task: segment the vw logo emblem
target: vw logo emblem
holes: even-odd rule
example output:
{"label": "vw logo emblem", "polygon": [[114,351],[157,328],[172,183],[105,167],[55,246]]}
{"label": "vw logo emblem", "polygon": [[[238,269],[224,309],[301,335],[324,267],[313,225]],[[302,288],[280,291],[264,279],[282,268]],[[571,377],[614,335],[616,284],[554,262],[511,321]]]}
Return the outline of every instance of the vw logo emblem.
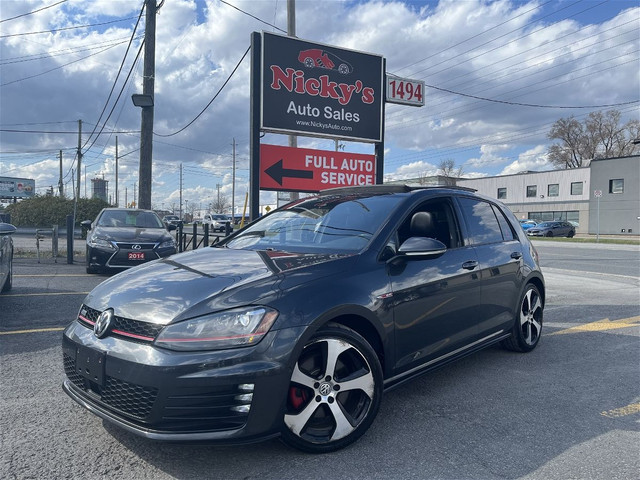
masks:
{"label": "vw logo emblem", "polygon": [[110,327],[114,317],[114,313],[113,309],[108,309],[101,313],[96,322],[94,326],[94,335],[98,338],[103,338],[106,334]]}
{"label": "vw logo emblem", "polygon": [[142,246],[138,244],[133,244],[131,248],[134,250],[141,250]]}
{"label": "vw logo emblem", "polygon": [[330,394],[332,390],[332,386],[328,383],[321,383],[319,387],[319,393],[324,396],[326,396]]}

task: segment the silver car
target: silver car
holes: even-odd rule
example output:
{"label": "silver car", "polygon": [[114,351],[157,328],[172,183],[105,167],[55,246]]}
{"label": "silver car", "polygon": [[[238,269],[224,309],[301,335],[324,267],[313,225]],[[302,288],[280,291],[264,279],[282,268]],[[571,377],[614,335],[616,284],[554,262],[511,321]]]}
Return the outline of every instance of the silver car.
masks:
{"label": "silver car", "polygon": [[12,272],[13,250],[13,241],[11,235],[16,231],[16,227],[7,223],[0,223],[0,291],[4,292],[9,291],[12,287]]}

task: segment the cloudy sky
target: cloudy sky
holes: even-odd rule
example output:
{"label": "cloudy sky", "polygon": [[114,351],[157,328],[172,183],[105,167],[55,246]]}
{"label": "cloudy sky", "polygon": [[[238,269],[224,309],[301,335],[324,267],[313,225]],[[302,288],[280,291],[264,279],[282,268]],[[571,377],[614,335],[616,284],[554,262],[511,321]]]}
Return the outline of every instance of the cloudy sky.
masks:
{"label": "cloudy sky", "polygon": [[[296,35],[302,39],[385,56],[389,73],[426,82],[424,107],[386,105],[384,178],[409,178],[437,173],[437,164],[452,158],[468,177],[552,169],[546,159],[549,129],[557,119],[573,116],[582,121],[589,112],[614,108],[622,112],[624,121],[639,117],[640,77],[640,4],[638,0],[502,0],[378,1],[296,0]],[[109,192],[114,197],[115,144],[118,137],[120,205],[132,200],[138,181],[140,110],[131,103],[131,93],[142,93],[142,56],[135,61],[144,33],[144,13],[135,34],[134,29],[143,4],[142,0],[2,0],[0,11],[0,176],[34,178],[38,193],[58,184],[59,153],[62,149],[65,193],[72,196],[71,172],[77,166],[78,120],[82,120],[82,196],[91,189],[90,179],[99,176],[110,181]],[[251,31],[281,33],[287,29],[287,0],[163,0],[157,16],[152,207],[177,210],[180,189],[179,170],[183,165],[183,199],[204,209],[219,192],[231,198],[232,144],[236,140],[236,205],[241,207],[248,187],[249,161],[249,55],[230,76],[249,46]],[[300,136],[298,146],[333,150],[334,141]],[[373,145],[346,141],[345,151],[373,154]],[[286,136],[266,133],[262,143],[287,145]],[[261,205],[276,203],[274,192],[262,192]],[[187,128],[181,131],[211,102],[210,106]],[[211,101],[228,79],[226,87]]]}

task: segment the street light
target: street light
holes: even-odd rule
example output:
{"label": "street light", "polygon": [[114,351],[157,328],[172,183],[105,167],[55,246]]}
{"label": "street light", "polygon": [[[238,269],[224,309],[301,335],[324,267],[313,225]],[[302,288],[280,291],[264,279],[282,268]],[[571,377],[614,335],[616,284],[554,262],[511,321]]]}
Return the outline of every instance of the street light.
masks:
{"label": "street light", "polygon": [[152,95],[144,94],[133,94],[132,97],[133,104],[137,107],[154,107],[154,100]]}

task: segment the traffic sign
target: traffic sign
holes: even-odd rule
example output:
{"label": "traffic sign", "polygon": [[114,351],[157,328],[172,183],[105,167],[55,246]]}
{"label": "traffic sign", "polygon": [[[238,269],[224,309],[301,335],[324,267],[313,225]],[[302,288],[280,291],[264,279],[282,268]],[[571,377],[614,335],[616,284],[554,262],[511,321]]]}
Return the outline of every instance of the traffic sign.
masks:
{"label": "traffic sign", "polygon": [[595,190],[594,193],[595,197],[602,197],[602,190]]}
{"label": "traffic sign", "polygon": [[260,188],[264,190],[311,192],[317,192],[329,188],[375,184],[376,162],[375,155],[287,147],[263,144],[260,147]]}

